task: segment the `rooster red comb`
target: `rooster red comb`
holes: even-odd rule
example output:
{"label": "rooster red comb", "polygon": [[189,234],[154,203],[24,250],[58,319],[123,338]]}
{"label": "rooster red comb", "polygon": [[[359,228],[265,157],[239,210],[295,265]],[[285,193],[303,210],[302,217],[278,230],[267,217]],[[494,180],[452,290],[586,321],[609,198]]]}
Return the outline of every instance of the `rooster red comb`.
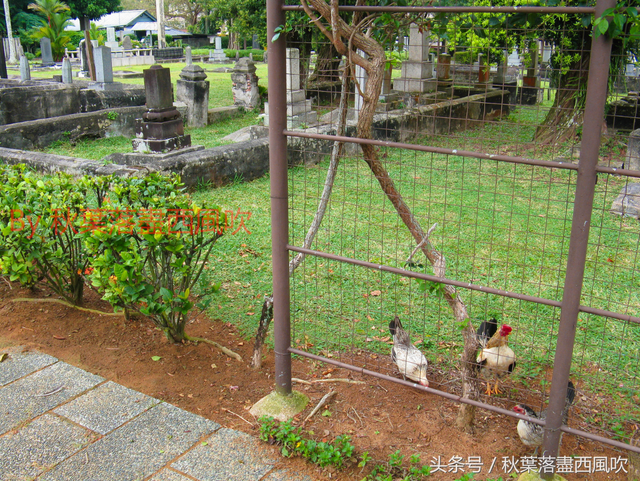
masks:
{"label": "rooster red comb", "polygon": [[500,331],[500,335],[504,337],[508,336],[512,331],[512,327],[506,324],[503,324]]}

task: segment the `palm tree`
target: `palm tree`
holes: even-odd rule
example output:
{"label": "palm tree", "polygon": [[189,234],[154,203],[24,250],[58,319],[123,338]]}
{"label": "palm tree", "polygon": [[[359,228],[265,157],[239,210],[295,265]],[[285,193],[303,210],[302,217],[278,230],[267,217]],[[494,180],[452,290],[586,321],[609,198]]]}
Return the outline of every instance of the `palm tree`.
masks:
{"label": "palm tree", "polygon": [[35,11],[46,18],[41,20],[42,26],[32,32],[31,36],[38,40],[46,37],[50,39],[53,57],[55,61],[61,60],[64,54],[65,45],[70,41],[70,37],[65,34],[65,27],[69,24],[70,20],[69,7],[64,3],[57,0],[36,0],[36,3],[29,4],[29,8]]}
{"label": "palm tree", "polygon": [[55,14],[59,14],[65,12],[69,12],[70,10],[69,6],[63,2],[59,0],[36,0],[36,3],[32,3],[28,5],[28,8],[33,10],[37,13],[47,18],[47,25],[51,26],[52,16]]}

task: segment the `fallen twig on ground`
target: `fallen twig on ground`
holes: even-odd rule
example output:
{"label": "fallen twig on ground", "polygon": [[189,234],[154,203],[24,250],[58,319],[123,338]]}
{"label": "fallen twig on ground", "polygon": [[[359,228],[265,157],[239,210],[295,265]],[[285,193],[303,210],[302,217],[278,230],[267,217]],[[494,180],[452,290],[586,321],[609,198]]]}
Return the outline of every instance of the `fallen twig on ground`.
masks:
{"label": "fallen twig on ground", "polygon": [[335,395],[337,391],[330,391],[329,393],[325,394],[318,404],[316,406],[312,411],[305,419],[302,424],[302,426],[314,415],[318,412],[321,407],[328,403],[329,399]]}

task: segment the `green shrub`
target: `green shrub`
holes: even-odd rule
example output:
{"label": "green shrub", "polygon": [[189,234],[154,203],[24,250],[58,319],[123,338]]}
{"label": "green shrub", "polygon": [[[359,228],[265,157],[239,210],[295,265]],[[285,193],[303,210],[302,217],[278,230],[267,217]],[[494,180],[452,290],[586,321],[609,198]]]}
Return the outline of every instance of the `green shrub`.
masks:
{"label": "green shrub", "polygon": [[224,51],[226,56],[229,58],[235,59],[236,55],[236,52],[239,52],[239,58],[248,57],[250,53],[253,54],[254,61],[263,61],[264,57],[264,50],[251,49],[243,50],[225,49]]}
{"label": "green shrub", "polygon": [[[85,278],[114,306],[149,316],[171,341],[178,342],[187,339],[184,330],[188,314],[193,306],[192,291],[200,279],[216,241],[226,229],[233,227],[234,217],[229,216],[231,226],[227,222],[227,216],[216,207],[196,206],[184,192],[178,175],[167,177],[154,173],[144,178],[86,177],[75,179],[63,173],[46,178],[29,171],[24,166],[0,167],[0,181],[3,186],[0,197],[0,273],[10,279],[28,287],[44,279],[54,292],[76,305],[81,305]],[[201,288],[203,295],[216,291],[220,285]],[[236,230],[241,229],[244,220],[240,217]]]}
{"label": "green shrub", "polygon": [[217,240],[227,227],[225,215],[216,208],[202,208],[193,204],[188,196],[180,192],[181,184],[177,175],[167,178],[156,173],[141,179],[112,179],[111,189],[100,212],[96,212],[94,221],[97,227],[90,235],[84,234],[86,246],[92,258],[92,269],[89,275],[92,285],[104,294],[103,298],[114,306],[149,316],[171,341],[180,342],[188,338],[184,331],[188,314],[193,305],[190,295],[199,279]]}
{"label": "green shrub", "polygon": [[0,234],[4,250],[1,262],[3,271],[12,280],[18,280],[24,285],[31,286],[43,278],[54,292],[75,305],[82,304],[84,280],[82,276],[89,266],[89,259],[79,234],[82,229],[83,213],[87,206],[91,185],[86,182],[77,182],[69,175],[59,173],[45,180],[21,166],[3,168],[3,194],[0,198],[1,212]]}

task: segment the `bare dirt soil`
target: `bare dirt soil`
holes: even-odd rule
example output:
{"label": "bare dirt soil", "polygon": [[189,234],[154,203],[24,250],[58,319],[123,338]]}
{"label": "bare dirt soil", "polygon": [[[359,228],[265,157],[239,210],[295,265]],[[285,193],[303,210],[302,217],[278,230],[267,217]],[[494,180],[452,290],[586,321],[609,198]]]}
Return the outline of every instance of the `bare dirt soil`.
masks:
{"label": "bare dirt soil", "polygon": [[[261,370],[253,370],[249,366],[254,341],[241,338],[233,325],[201,316],[187,326],[187,334],[212,339],[240,354],[244,362],[231,359],[212,346],[203,343],[178,345],[168,343],[163,334],[147,319],[136,319],[125,323],[123,317],[107,316],[75,309],[57,303],[13,301],[18,298],[54,299],[45,287],[30,291],[0,281],[0,347],[19,345],[50,354],[68,363],[215,421],[227,427],[258,435],[258,423],[247,410],[258,400],[274,389],[274,363],[272,352],[267,353]],[[311,400],[306,410],[293,421],[298,426],[323,396],[332,389],[338,391],[330,403],[305,424],[307,435],[318,440],[333,441],[339,434],[349,434],[358,454],[367,451],[373,460],[362,470],[353,462],[345,470],[323,469],[298,459],[282,459],[283,466],[317,479],[355,480],[363,478],[375,463],[386,462],[390,453],[399,450],[407,457],[417,453],[424,464],[435,466],[438,456],[444,472],[433,473],[429,480],[456,480],[463,475],[455,466],[481,457],[482,469],[473,479],[512,479],[503,469],[503,457],[514,457],[520,467],[520,458],[533,453],[518,440],[515,419],[479,410],[475,435],[464,434],[455,428],[456,404],[440,397],[388,382],[362,376],[318,362],[296,359],[293,363],[293,376],[305,380],[346,378],[363,383],[327,382],[294,385],[295,389],[306,393]],[[578,458],[599,456],[627,458],[627,454],[565,434],[560,455]],[[618,480],[627,479],[623,473],[564,474],[567,479]],[[85,307],[110,312],[109,306],[91,292],[86,292]],[[447,373],[430,373],[431,387],[449,389]],[[496,397],[493,402],[509,409],[515,404],[507,398]],[[579,420],[570,419],[570,426],[580,428]],[[495,464],[490,475],[489,470],[495,458]]]}

